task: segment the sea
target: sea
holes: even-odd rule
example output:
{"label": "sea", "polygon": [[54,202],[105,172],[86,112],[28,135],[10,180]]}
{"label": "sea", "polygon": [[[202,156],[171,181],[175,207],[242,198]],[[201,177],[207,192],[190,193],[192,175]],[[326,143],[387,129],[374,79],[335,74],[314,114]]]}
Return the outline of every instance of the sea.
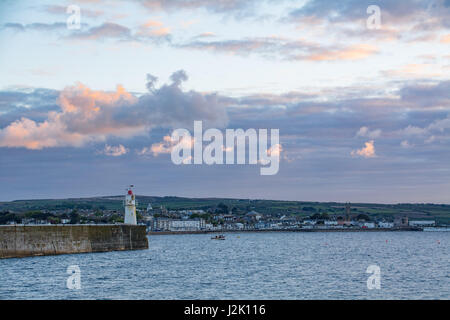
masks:
{"label": "sea", "polygon": [[145,250],[63,255],[5,259],[0,259],[0,299],[155,299],[159,300],[180,299],[349,299],[450,299],[450,232],[403,232],[289,232],[225,233],[226,240],[211,240],[213,234],[161,235],[149,236],[149,249]]}

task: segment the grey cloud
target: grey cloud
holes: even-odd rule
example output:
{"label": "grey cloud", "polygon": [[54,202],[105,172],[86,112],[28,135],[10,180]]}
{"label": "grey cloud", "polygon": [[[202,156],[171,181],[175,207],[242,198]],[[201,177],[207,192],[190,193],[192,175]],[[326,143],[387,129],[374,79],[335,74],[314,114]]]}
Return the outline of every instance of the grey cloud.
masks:
{"label": "grey cloud", "polygon": [[179,70],[171,75],[170,78],[172,81],[174,86],[178,87],[182,84],[181,83],[188,80],[188,77],[185,71],[183,70]]}
{"label": "grey cloud", "polygon": [[[72,146],[78,147],[83,146],[90,142],[103,141],[110,137],[128,138],[145,135],[151,130],[158,128],[165,128],[192,127],[194,120],[203,120],[205,126],[222,127],[228,123],[228,118],[225,106],[218,98],[217,94],[203,94],[192,90],[186,92],[181,89],[182,82],[188,80],[185,71],[177,71],[171,77],[172,82],[157,88],[151,86],[151,91],[137,97],[127,92],[120,85],[115,92],[94,91],[81,84],[67,88],[61,91],[57,100],[60,110],[47,114],[47,118],[41,121],[35,121],[26,116],[21,117],[3,127],[0,131],[0,147],[23,147],[31,149],[39,149],[51,147]],[[150,76],[150,83],[156,77]],[[13,112],[9,115],[18,115]]]}
{"label": "grey cloud", "polygon": [[[433,129],[450,138],[448,114],[450,109],[448,82],[443,82],[425,86],[418,84],[404,84],[398,91],[397,97],[391,97],[365,98],[366,91],[353,88],[353,94],[356,98],[345,96],[327,101],[317,101],[318,96],[314,97],[301,92],[293,92],[281,95],[271,95],[265,98],[252,96],[237,98],[226,98],[228,103],[236,107],[230,109],[230,115],[233,124],[254,126],[271,127],[282,126],[282,134],[302,137],[315,143],[319,140],[325,141],[331,145],[342,145],[346,141],[350,143],[354,139],[357,132],[363,127],[369,128],[370,132],[377,131],[377,135],[370,135],[371,138],[381,139],[386,143],[398,146],[405,137],[402,130],[409,126],[419,128],[421,133],[425,132],[423,128]],[[423,145],[427,137],[421,136],[418,142]],[[363,138],[369,135],[360,133],[356,137]]]}
{"label": "grey cloud", "polygon": [[42,121],[46,118],[49,111],[55,111],[59,109],[56,103],[56,100],[59,94],[59,91],[55,90],[40,88],[32,88],[28,89],[12,90],[4,91],[0,91],[0,128],[1,128],[22,117],[27,117],[36,121]]}
{"label": "grey cloud", "polygon": [[10,29],[18,31],[52,31],[63,30],[67,29],[67,24],[65,23],[60,22],[56,22],[54,23],[33,23],[29,24],[13,23],[7,23],[3,25],[4,30],[5,29]]}
{"label": "grey cloud", "polygon": [[133,41],[144,42],[149,41],[154,42],[171,41],[171,35],[163,33],[164,34],[152,33],[150,28],[150,32],[143,32],[139,28],[136,32],[129,28],[125,26],[119,24],[107,22],[98,26],[92,27],[85,31],[81,31],[73,33],[67,39],[88,40],[102,40],[111,39],[121,41]]}
{"label": "grey cloud", "polygon": [[444,8],[443,0],[398,0],[394,1],[388,0],[380,0],[375,3],[370,0],[346,0],[340,1],[318,0],[309,0],[305,5],[300,8],[294,10],[290,13],[289,17],[294,20],[304,17],[310,17],[323,18],[330,21],[341,22],[345,22],[355,20],[365,20],[368,16],[366,11],[369,6],[374,4],[380,7],[382,14],[389,19],[398,20],[402,20],[411,19],[421,13],[429,12],[436,15],[442,15],[439,11]]}
{"label": "grey cloud", "polygon": [[[280,128],[282,136],[290,137],[286,150],[295,150],[299,144],[315,151],[316,147],[339,149],[343,155],[348,155],[350,151],[360,147],[368,135],[356,134],[363,126],[381,133],[369,136],[376,139],[377,148],[390,147],[395,154],[395,146],[399,147],[401,142],[408,139],[411,145],[431,147],[436,143],[447,143],[445,139],[450,142],[449,121],[450,108],[448,82],[429,84],[413,83],[401,85],[395,97],[385,96],[374,98],[364,97],[371,94],[366,88],[351,87],[352,96],[347,94],[324,101],[322,93],[312,94],[301,92],[291,92],[283,94],[255,94],[237,98],[212,93],[204,94],[194,91],[182,91],[182,83],[187,80],[186,72],[178,71],[171,76],[171,83],[156,87],[156,76],[147,75],[149,92],[129,99],[117,98],[112,106],[103,105],[108,99],[96,101],[95,106],[102,110],[97,114],[74,112],[62,113],[59,117],[67,132],[80,134],[101,140],[116,138],[121,139],[113,145],[122,144],[127,147],[140,136],[150,137],[156,132],[167,134],[169,130],[180,127],[191,128],[194,120],[203,120],[206,127]],[[26,109],[18,107],[6,114],[9,123],[2,122],[4,127],[13,121],[25,117],[42,121],[47,108],[55,108],[55,103],[41,103],[43,109]],[[20,94],[1,92],[0,97],[5,97],[3,105],[19,105],[26,99]],[[75,88],[73,92],[65,90],[61,96],[65,96],[70,103],[80,106],[87,103]],[[421,135],[408,135],[414,127],[420,129]],[[48,100],[55,100],[55,93],[48,93]],[[432,134],[436,136],[435,140],[431,139]]]}
{"label": "grey cloud", "polygon": [[194,120],[204,120],[205,126],[218,127],[224,127],[228,122],[228,116],[225,104],[220,100],[218,95],[213,93],[207,94],[203,94],[192,90],[187,92],[183,91],[181,87],[182,83],[188,79],[187,75],[183,70],[179,70],[170,76],[172,83],[163,85],[159,88],[155,88],[154,83],[156,77],[149,75],[147,77],[148,81],[147,86],[151,92],[141,95],[138,99],[132,106],[125,106],[121,108],[116,108],[111,110],[112,113],[107,116],[112,122],[122,126],[140,126],[151,128],[166,127],[164,128],[192,127]]}
{"label": "grey cloud", "polygon": [[[63,15],[68,15],[67,12],[67,6],[55,5],[48,5],[44,7],[45,11],[52,14]],[[81,7],[81,14],[84,18],[84,16],[91,18],[96,18],[102,15],[103,15],[103,11],[99,10],[91,10],[83,7],[82,9]]]}
{"label": "grey cloud", "polygon": [[418,104],[422,107],[429,107],[450,106],[450,81],[443,81],[443,82],[428,84],[417,84],[402,88],[399,92],[403,100],[412,103]]}
{"label": "grey cloud", "polygon": [[[448,18],[450,15],[450,8],[445,0],[382,0],[375,2],[368,0],[348,0],[338,1],[316,0],[310,0],[303,6],[293,10],[285,17],[280,20],[284,22],[301,23],[308,25],[310,20],[313,24],[323,24],[330,23],[334,26],[330,31],[337,36],[342,35],[349,37],[356,37],[362,39],[378,39],[412,41],[428,41],[434,37],[437,31],[450,28],[450,22]],[[380,7],[382,28],[379,30],[367,30],[365,22],[369,16],[366,11],[370,5],[376,5]]]}
{"label": "grey cloud", "polygon": [[[266,58],[271,59],[278,58],[284,60],[314,60],[318,61],[329,60],[362,59],[378,52],[374,46],[368,45],[344,45],[338,44],[326,46],[307,41],[294,40],[278,37],[256,37],[254,38],[247,38],[238,40],[206,41],[193,41],[175,46],[181,48],[197,50],[208,50],[219,53],[230,53],[245,56],[253,54],[258,54]],[[354,53],[351,55],[346,55],[350,52]]]}
{"label": "grey cloud", "polygon": [[83,32],[78,32],[73,34],[68,37],[74,39],[87,40],[103,40],[109,38],[124,40],[131,40],[132,38],[131,30],[124,26],[114,23],[104,23],[96,27],[92,27],[88,30]]}
{"label": "grey cloud", "polygon": [[218,13],[232,13],[241,16],[249,15],[254,11],[256,6],[262,2],[261,0],[219,0],[215,1],[205,0],[139,0],[140,3],[150,10],[163,10],[170,11],[174,10],[197,9],[204,9],[211,12]]}
{"label": "grey cloud", "polygon": [[89,25],[82,22],[80,30],[74,29],[69,30],[66,23],[57,22],[52,24],[40,23],[25,24],[17,23],[7,23],[2,25],[2,28],[22,32],[30,31],[51,32],[58,32],[64,39],[87,40],[103,40],[110,39],[120,41],[132,41],[145,42],[150,41],[152,42],[171,41],[171,34],[159,34],[156,32],[152,33],[151,27],[148,32],[142,32],[139,28],[135,31],[125,26],[116,23],[106,22],[96,26],[89,27]]}
{"label": "grey cloud", "polygon": [[[355,87],[342,89],[353,93],[325,101],[318,101],[317,97],[304,92],[291,92],[284,94],[256,94],[237,98],[182,90],[181,85],[186,77],[180,71],[171,82],[156,88],[154,76],[149,76],[150,90],[132,103],[121,101],[94,121],[92,127],[83,127],[83,123],[74,123],[70,129],[79,132],[105,128],[110,125],[127,127],[147,125],[153,129],[146,135],[130,137],[122,136],[111,136],[105,141],[79,149],[57,148],[43,152],[34,152],[20,148],[2,149],[1,165],[3,178],[11,182],[3,194],[7,197],[23,197],[39,190],[41,196],[49,194],[53,197],[75,192],[98,193],[99,185],[105,194],[114,193],[115,185],[122,185],[124,180],[131,179],[138,185],[142,193],[153,194],[157,184],[157,191],[167,195],[185,191],[187,182],[195,195],[202,191],[209,196],[215,196],[226,188],[242,195],[249,189],[260,197],[300,197],[305,200],[311,197],[328,197],[327,192],[345,199],[362,197],[383,202],[411,199],[418,201],[425,199],[448,199],[448,160],[450,156],[450,106],[447,102],[442,108],[426,109],[421,102],[427,95],[441,103],[448,97],[446,82],[430,84],[412,83],[401,85],[395,97],[382,96],[376,99],[370,98],[370,90]],[[279,175],[272,177],[270,183],[280,187],[265,192],[268,181],[260,179],[250,166],[217,167],[174,167],[168,156],[141,158],[135,151],[156,142],[169,133],[171,126],[187,127],[197,118],[210,119],[209,124],[224,125],[230,128],[280,128],[280,144],[290,161],[282,162]],[[350,152],[363,146],[369,137],[355,135],[362,126],[383,132],[375,140],[377,159],[351,158]],[[113,146],[122,145],[131,151],[125,155],[113,159],[95,153],[106,144]],[[398,131],[409,126],[431,131],[427,136],[405,136]],[[14,105],[24,100],[24,95],[1,92],[0,97]],[[63,182],[69,178],[73,182],[67,190],[42,188],[42,181],[50,178],[50,186],[67,185]],[[416,193],[397,191],[412,185]],[[211,184],[206,185],[197,181],[211,181],[210,176],[216,177]],[[48,104],[54,99],[53,93],[47,93]],[[401,143],[406,140],[412,147],[402,148]],[[19,189],[20,193],[11,194],[9,189]],[[230,119],[229,123],[224,122],[224,112]],[[52,176],[63,177],[60,184]],[[244,181],[245,188],[239,185],[236,181]],[[66,173],[69,165],[73,173]],[[429,134],[436,136],[433,141]]]}

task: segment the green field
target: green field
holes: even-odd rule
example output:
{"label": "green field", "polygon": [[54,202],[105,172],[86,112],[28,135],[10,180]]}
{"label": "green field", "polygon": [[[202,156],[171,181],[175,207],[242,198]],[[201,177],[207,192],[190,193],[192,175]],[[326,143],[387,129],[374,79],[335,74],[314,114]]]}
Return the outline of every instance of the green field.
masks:
{"label": "green field", "polygon": [[[217,207],[221,203],[226,205],[230,210],[234,208],[233,212],[240,213],[245,213],[251,210],[270,215],[298,215],[302,217],[307,217],[317,213],[326,213],[330,215],[339,215],[345,213],[345,203],[323,202],[284,201],[270,200],[229,199],[219,198],[193,198],[137,196],[138,209],[145,209],[149,203],[155,208],[163,206],[169,210],[196,209],[206,210]],[[411,219],[433,219],[442,224],[450,224],[450,205],[434,204],[385,204],[351,203],[351,215],[366,214],[375,219],[385,218],[390,221],[396,216],[407,216]],[[122,204],[123,196],[111,196],[107,197],[84,198],[62,199],[22,200],[7,202],[0,202],[0,212],[13,212],[17,213],[33,211],[48,210],[80,209],[97,210],[122,210]]]}

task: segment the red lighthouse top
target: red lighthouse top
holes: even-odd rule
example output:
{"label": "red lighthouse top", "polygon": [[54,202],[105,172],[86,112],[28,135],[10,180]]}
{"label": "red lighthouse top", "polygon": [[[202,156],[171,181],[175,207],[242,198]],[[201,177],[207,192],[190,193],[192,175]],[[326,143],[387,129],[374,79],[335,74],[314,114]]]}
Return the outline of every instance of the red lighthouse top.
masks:
{"label": "red lighthouse top", "polygon": [[128,190],[128,195],[132,195],[133,194],[132,190]]}

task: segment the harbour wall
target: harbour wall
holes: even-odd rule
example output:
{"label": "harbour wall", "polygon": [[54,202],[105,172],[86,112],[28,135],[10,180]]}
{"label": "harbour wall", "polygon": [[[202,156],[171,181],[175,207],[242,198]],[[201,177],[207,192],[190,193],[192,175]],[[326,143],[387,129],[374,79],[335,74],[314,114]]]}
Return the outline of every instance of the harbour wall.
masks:
{"label": "harbour wall", "polygon": [[124,225],[16,225],[0,226],[0,258],[11,258],[35,256],[65,254],[114,251],[148,249],[148,240],[146,234],[146,226],[142,225]]}

